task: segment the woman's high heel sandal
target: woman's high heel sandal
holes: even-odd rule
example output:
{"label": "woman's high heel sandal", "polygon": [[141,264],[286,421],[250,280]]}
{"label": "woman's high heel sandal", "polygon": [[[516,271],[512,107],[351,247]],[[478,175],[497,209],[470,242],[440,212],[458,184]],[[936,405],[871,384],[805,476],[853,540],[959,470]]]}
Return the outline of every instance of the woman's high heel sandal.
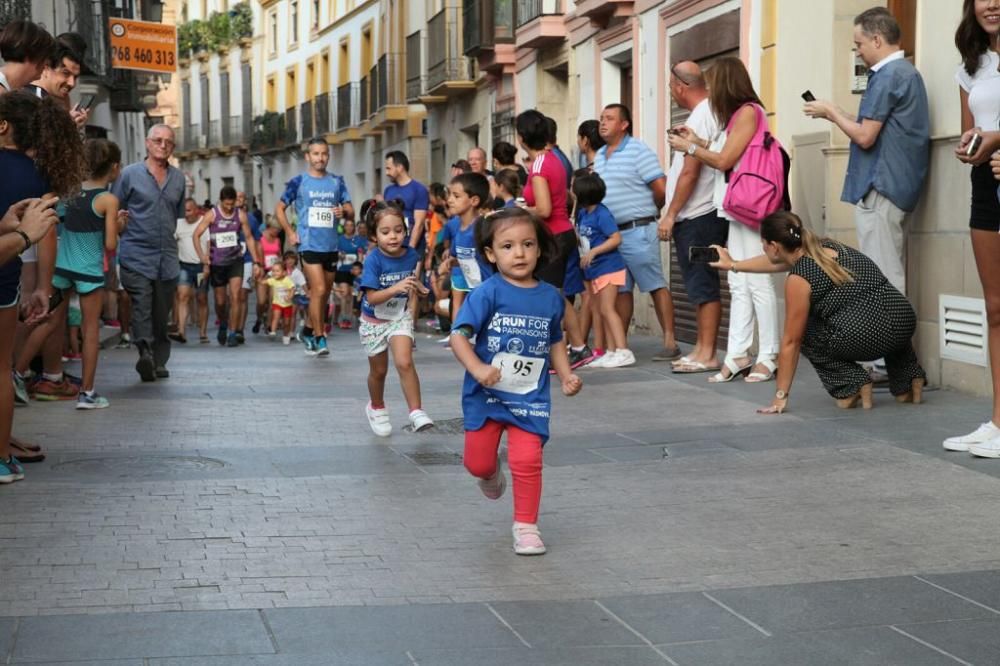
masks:
{"label": "woman's high heel sandal", "polygon": [[855,407],[860,400],[863,409],[871,409],[873,405],[872,398],[873,383],[869,383],[862,386],[859,392],[851,397],[840,399],[836,399],[837,406],[842,409],[850,409]]}
{"label": "woman's high heel sandal", "polygon": [[922,391],[927,381],[923,378],[914,378],[911,383],[911,390],[908,392],[895,397],[897,402],[902,403],[906,403],[921,404],[922,400]]}

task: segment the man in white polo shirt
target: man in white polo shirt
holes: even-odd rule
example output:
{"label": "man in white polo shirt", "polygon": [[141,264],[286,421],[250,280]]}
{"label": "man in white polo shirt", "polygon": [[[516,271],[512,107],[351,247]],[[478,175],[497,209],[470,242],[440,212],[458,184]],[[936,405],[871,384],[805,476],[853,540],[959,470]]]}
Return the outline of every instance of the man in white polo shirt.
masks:
{"label": "man in white polo shirt", "polygon": [[617,308],[626,328],[631,321],[634,307],[633,285],[637,285],[641,293],[650,293],[663,334],[663,349],[653,357],[653,361],[667,361],[679,358],[681,354],[675,340],[673,303],[662,269],[658,237],[657,218],[666,196],[666,177],[654,152],[642,142],[632,137],[631,111],[623,104],[609,104],[601,113],[599,133],[606,143],[595,155],[594,170],[605,181],[607,193],[603,202],[615,218],[622,240],[618,249],[629,271],[626,284],[619,292]]}
{"label": "man in white polo shirt", "polygon": [[[674,373],[691,373],[717,371],[720,367],[717,357],[717,340],[722,312],[719,272],[707,264],[689,262],[689,247],[697,246],[725,245],[728,237],[728,221],[718,216],[713,201],[715,170],[702,164],[699,160],[675,150],[668,178],[667,192],[668,206],[659,224],[659,238],[664,241],[673,240],[689,301],[696,307],[697,341],[693,350],[674,364]],[[678,105],[691,112],[685,124],[699,136],[711,139],[719,134],[718,123],[710,107],[705,81],[699,66],[695,62],[685,61],[671,67],[669,83],[671,96]]]}

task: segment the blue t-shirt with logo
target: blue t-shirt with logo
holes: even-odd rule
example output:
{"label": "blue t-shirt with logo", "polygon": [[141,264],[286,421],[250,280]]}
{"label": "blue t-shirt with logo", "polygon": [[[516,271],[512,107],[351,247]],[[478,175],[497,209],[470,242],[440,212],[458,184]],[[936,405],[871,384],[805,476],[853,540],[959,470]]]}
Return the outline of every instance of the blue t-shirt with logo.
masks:
{"label": "blue t-shirt with logo", "polygon": [[[428,188],[417,180],[412,180],[404,186],[393,184],[386,187],[383,194],[384,201],[390,202],[397,198],[403,202],[403,206],[408,239],[413,227],[415,211],[421,211],[428,212],[430,208]],[[421,241],[421,246],[426,245],[426,234]]]}
{"label": "blue t-shirt with logo", "polygon": [[340,254],[339,258],[338,271],[346,272],[350,271],[354,262],[362,258],[368,246],[368,240],[356,234],[352,237],[340,236],[338,242],[338,250]]}
{"label": "blue t-shirt with logo", "polygon": [[333,207],[351,202],[345,181],[342,177],[328,173],[318,179],[306,173],[294,177],[287,184],[281,200],[285,205],[294,205],[298,220],[297,227],[300,242],[299,251],[304,251],[328,253],[338,251],[338,221],[333,213]]}
{"label": "blue t-shirt with logo", "polygon": [[[253,238],[259,242],[262,236],[263,226],[258,218],[250,211],[246,211],[248,222]],[[249,245],[244,237],[241,224],[238,234],[239,242],[244,245],[245,249],[244,254],[244,263],[251,263],[253,260]]]}
{"label": "blue t-shirt with logo", "polygon": [[[598,204],[591,213],[585,209],[578,212],[578,231],[582,255],[606,242],[612,234],[617,233],[618,229],[614,218],[608,208],[602,204]],[[587,280],[593,280],[603,275],[620,271],[626,268],[624,261],[617,249],[595,256],[590,266],[584,269],[584,275]]]}
{"label": "blue t-shirt with logo", "polygon": [[453,328],[468,327],[476,337],[475,352],[482,361],[501,369],[501,381],[490,388],[482,386],[467,371],[464,379],[462,399],[465,430],[470,431],[480,430],[489,420],[512,425],[540,436],[544,442],[548,439],[551,407],[549,372],[549,356],[552,345],[562,340],[561,322],[564,310],[564,300],[557,289],[543,281],[530,288],[516,286],[497,274],[469,294],[456,317]]}
{"label": "blue t-shirt with logo", "polygon": [[457,269],[461,274],[468,289],[475,289],[494,273],[493,267],[481,255],[477,250],[475,239],[475,227],[480,222],[478,218],[465,229],[461,229],[461,221],[454,217],[456,223],[451,230],[451,239],[450,252],[451,256],[457,258],[459,263]]}
{"label": "blue t-shirt with logo", "polygon": [[362,299],[362,314],[368,318],[383,321],[393,321],[402,318],[408,311],[407,304],[408,296],[404,294],[396,296],[383,303],[376,305],[369,304],[367,298],[367,290],[380,291],[414,275],[419,261],[419,255],[414,249],[407,247],[401,256],[393,257],[384,253],[378,248],[373,249],[366,257],[360,283],[361,290],[366,293]]}

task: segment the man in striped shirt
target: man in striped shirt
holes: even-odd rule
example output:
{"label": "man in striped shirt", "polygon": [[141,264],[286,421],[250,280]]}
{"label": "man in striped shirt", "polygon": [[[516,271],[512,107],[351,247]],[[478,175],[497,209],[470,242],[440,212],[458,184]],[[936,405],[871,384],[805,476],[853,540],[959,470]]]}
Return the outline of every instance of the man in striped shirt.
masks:
{"label": "man in striped shirt", "polygon": [[662,268],[657,226],[659,211],[665,202],[666,176],[654,152],[642,142],[632,136],[630,109],[622,104],[610,104],[601,113],[599,133],[606,143],[595,155],[594,170],[605,181],[607,193],[603,202],[615,218],[622,240],[618,249],[625,261],[628,271],[628,280],[618,295],[617,310],[627,326],[631,321],[634,307],[633,286],[638,286],[641,293],[650,293],[662,331],[664,348],[653,357],[653,361],[669,361],[680,357],[674,334],[674,312],[672,300]]}

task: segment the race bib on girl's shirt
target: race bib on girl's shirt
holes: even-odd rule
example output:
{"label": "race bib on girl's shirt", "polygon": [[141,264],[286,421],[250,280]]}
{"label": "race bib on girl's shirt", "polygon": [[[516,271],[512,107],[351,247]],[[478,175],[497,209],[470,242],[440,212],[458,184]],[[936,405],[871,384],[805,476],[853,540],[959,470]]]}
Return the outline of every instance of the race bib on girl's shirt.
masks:
{"label": "race bib on girl's shirt", "polygon": [[402,318],[407,312],[408,295],[397,295],[382,303],[375,305],[368,303],[367,291],[382,291],[415,274],[419,259],[417,252],[408,246],[400,257],[390,257],[377,248],[371,251],[366,258],[361,279],[361,288],[364,293],[362,300],[362,316],[383,321],[393,321]]}
{"label": "race bib on girl's shirt", "polygon": [[500,370],[500,381],[492,387],[483,387],[467,371],[463,385],[463,411],[466,430],[480,430],[488,419],[509,424],[539,435],[545,441],[548,437],[551,406],[550,391],[549,360],[551,347],[562,340],[561,324],[565,302],[557,289],[543,282],[531,288],[514,286],[500,275],[495,275],[470,292],[453,322],[453,328],[470,327],[475,337],[475,351],[480,360]]}

